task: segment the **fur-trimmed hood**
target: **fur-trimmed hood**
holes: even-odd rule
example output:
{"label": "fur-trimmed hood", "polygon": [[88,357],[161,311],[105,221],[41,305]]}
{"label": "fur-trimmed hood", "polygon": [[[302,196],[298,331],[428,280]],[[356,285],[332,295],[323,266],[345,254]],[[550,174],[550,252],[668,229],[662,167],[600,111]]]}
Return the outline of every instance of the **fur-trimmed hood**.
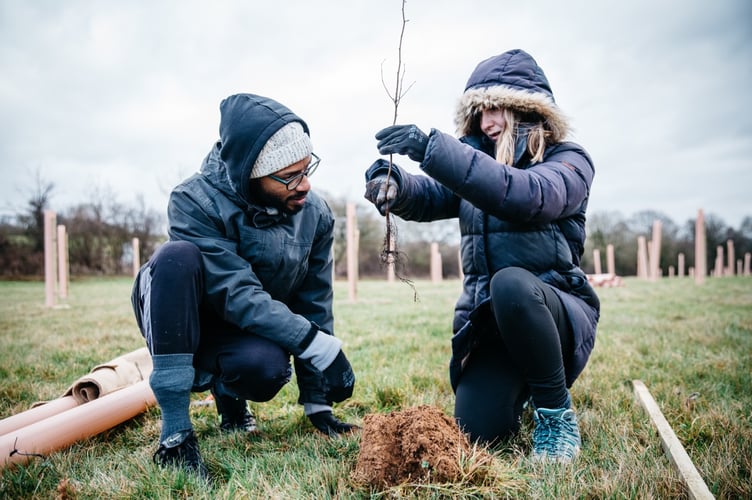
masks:
{"label": "fur-trimmed hood", "polygon": [[556,104],[548,81],[542,69],[531,55],[520,49],[514,49],[486,59],[478,64],[468,80],[463,94],[459,100],[455,116],[456,134],[460,137],[479,134],[479,115],[485,109],[506,107],[523,113],[534,113],[543,117],[546,129],[551,131],[554,142],[562,142],[570,132],[569,120]]}

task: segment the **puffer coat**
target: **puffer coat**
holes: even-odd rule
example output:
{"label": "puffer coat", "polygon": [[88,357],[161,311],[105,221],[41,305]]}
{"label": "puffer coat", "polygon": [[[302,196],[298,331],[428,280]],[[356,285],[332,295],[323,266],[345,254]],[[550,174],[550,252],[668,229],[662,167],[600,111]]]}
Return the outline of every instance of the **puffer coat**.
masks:
{"label": "puffer coat", "polygon": [[[481,63],[471,77],[457,112],[460,140],[435,129],[430,131],[425,157],[419,166],[426,175],[414,175],[395,165],[392,174],[399,186],[397,198],[391,205],[390,211],[406,220],[427,221],[457,217],[460,225],[462,270],[464,274],[463,288],[455,308],[453,327],[453,363],[463,358],[472,343],[473,329],[488,327],[493,320],[488,307],[490,278],[501,269],[514,266],[528,270],[553,287],[562,300],[574,335],[574,354],[565,363],[567,386],[571,385],[584,368],[594,345],[600,302],[579,265],[585,238],[585,215],[594,169],[591,159],[582,146],[569,142],[558,142],[546,148],[542,162],[531,163],[529,155],[523,154],[514,165],[504,165],[494,159],[494,145],[478,130],[477,119],[481,110],[490,107],[512,106],[527,112],[534,111],[548,120],[558,137],[566,133],[567,123],[554,104],[547,80],[533,59],[522,51],[511,51]],[[366,174],[367,181],[385,173],[387,162],[374,163]]]}

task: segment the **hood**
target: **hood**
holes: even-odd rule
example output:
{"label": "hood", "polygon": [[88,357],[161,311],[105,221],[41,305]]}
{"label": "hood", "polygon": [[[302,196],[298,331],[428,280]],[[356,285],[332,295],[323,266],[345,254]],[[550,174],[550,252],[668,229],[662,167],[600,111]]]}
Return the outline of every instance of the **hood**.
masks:
{"label": "hood", "polygon": [[307,124],[287,107],[269,98],[252,94],[237,94],[228,97],[221,102],[220,107],[221,116],[219,129],[220,139],[218,145],[220,157],[225,166],[227,175],[233,188],[243,200],[250,202],[249,181],[252,168],[261,150],[271,136],[286,124],[296,121],[301,123],[306,134],[310,135]]}
{"label": "hood", "polygon": [[484,109],[506,107],[524,114],[535,113],[544,119],[545,127],[552,132],[554,141],[562,142],[570,131],[569,120],[557,106],[548,81],[542,69],[533,58],[523,50],[515,49],[487,59],[477,65],[467,82],[464,93],[459,100],[455,115],[456,132],[459,137],[479,134],[478,123],[479,115]]}

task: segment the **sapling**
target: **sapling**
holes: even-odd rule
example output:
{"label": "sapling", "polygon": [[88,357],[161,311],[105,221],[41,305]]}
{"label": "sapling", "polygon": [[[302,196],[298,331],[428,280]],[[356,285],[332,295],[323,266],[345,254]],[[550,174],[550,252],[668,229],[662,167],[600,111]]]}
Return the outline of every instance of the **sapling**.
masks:
{"label": "sapling", "polygon": [[[383,265],[393,268],[396,276],[403,282],[408,284],[414,291],[414,301],[418,299],[417,292],[413,283],[403,275],[402,270],[405,266],[405,255],[397,250],[397,229],[391,216],[388,202],[385,206],[385,219],[386,231],[380,258]],[[405,8],[406,0],[403,0],[401,8],[402,22],[398,47],[398,54],[394,94],[390,92],[383,75],[383,62],[381,80],[385,90],[393,104],[393,118],[392,125],[396,125],[400,101],[412,86],[412,82],[405,90],[403,85],[405,73],[405,68],[402,62],[402,48],[407,20],[405,16]],[[393,161],[393,154],[389,154],[388,166],[385,185],[387,187],[392,173]]]}

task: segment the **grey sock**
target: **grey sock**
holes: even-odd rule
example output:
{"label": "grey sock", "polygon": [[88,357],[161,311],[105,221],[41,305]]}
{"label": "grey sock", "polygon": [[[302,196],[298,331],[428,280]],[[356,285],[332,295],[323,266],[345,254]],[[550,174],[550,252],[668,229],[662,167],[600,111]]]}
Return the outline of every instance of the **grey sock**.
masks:
{"label": "grey sock", "polygon": [[191,389],[194,381],[193,354],[188,354],[153,355],[153,370],[150,376],[149,382],[162,413],[162,426],[160,442],[170,435],[180,431],[192,429],[189,411]]}

